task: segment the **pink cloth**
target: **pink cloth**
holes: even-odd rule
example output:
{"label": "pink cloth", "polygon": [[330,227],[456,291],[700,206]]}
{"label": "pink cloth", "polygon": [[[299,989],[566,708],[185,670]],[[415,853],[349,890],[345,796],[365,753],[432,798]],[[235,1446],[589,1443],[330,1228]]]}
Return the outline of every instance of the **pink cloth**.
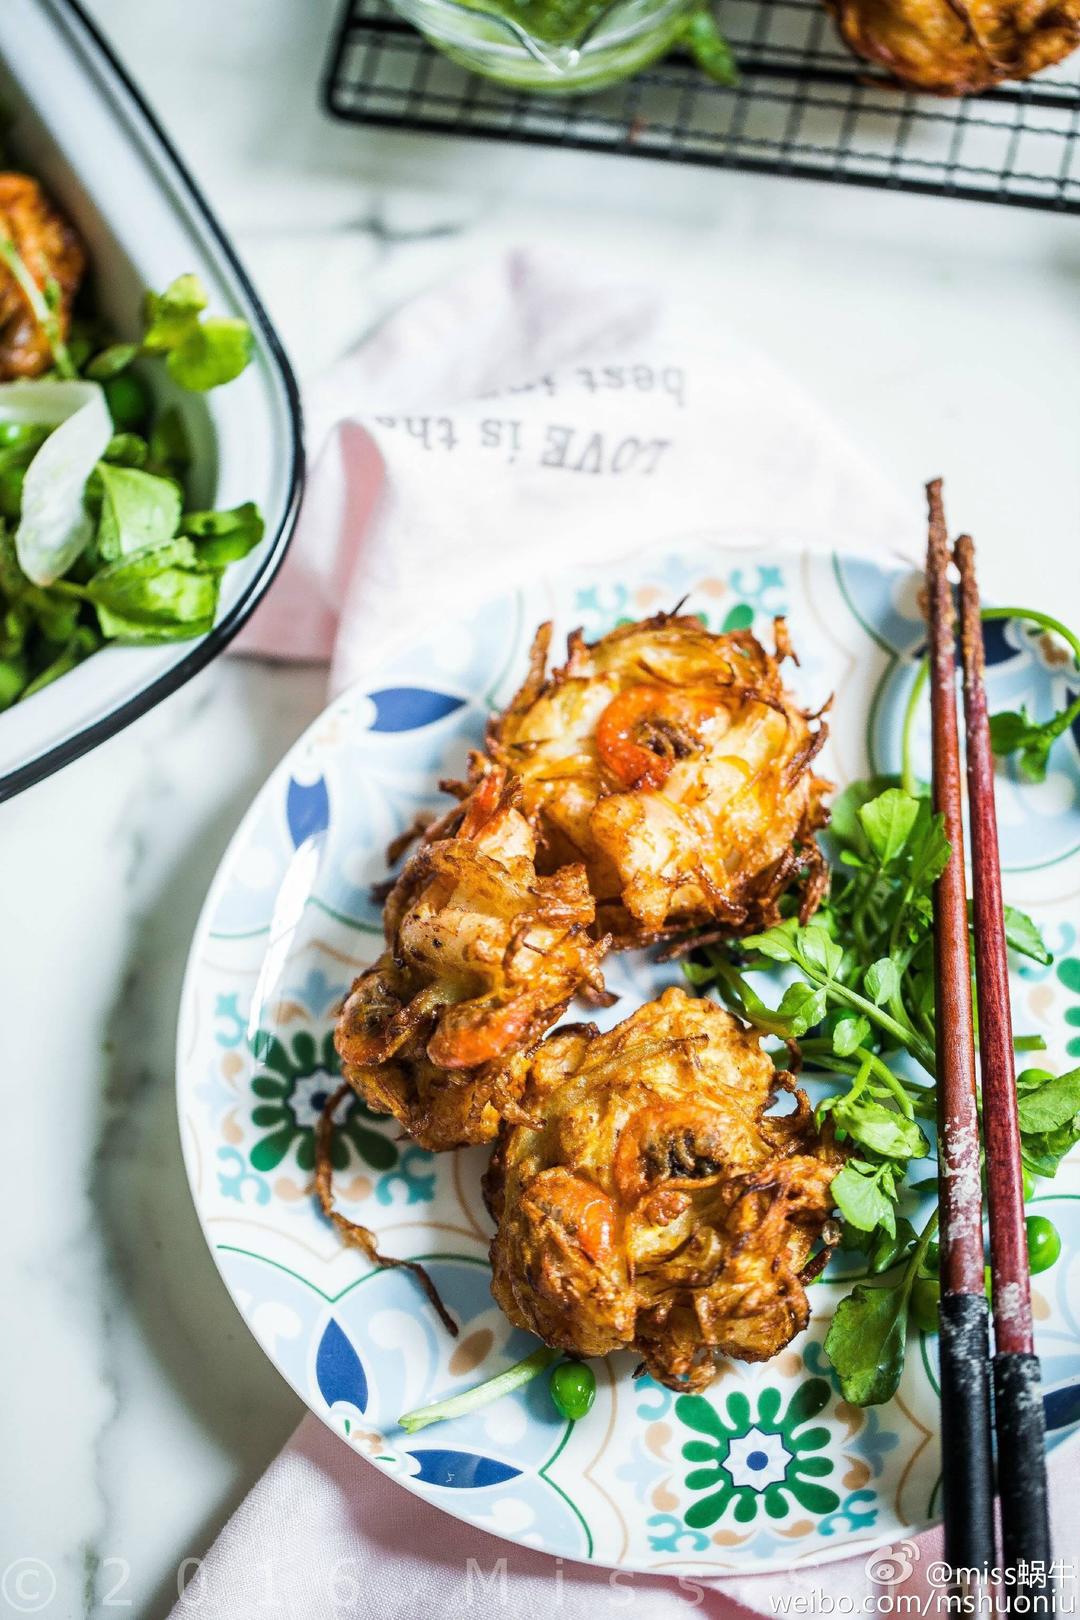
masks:
{"label": "pink cloth", "polygon": [[[598,559],[704,530],[721,543],[808,544],[885,554],[919,548],[923,513],[903,506],[798,388],[739,339],[715,310],[691,308],[557,255],[515,253],[416,300],[332,371],[306,400],[313,471],[297,533],[279,578],[240,641],[240,650],[291,659],[329,659],[336,690],[360,674],[403,630],[415,635],[423,619],[450,616],[456,599],[492,593],[524,572],[554,571],[571,558]],[[820,1593],[860,1613],[879,1576],[881,1592],[929,1595],[925,1573],[941,1554],[938,1534],[844,1562],[702,1586],[563,1563],[472,1530],[402,1490],[310,1416],[221,1534],[175,1615],[242,1620],[277,1612],[297,1620],[340,1614],[456,1620],[473,1606],[516,1616],[595,1620],[608,1611],[665,1620],[694,1611],[729,1620],[743,1612],[773,1614],[778,1593],[801,1599],[800,1614],[826,1613]],[[1080,1497],[1059,1465],[1060,1552],[1079,1539]]]}
{"label": "pink cloth", "polygon": [[[944,1594],[932,1577],[942,1549],[939,1531],[839,1563],[708,1583],[633,1575],[552,1558],[472,1529],[411,1495],[354,1452],[316,1417],[308,1415],[288,1445],[226,1526],[172,1613],[172,1620],[265,1620],[276,1615],[292,1620],[333,1620],[334,1616],[362,1616],[366,1620],[460,1620],[471,1613],[525,1620],[600,1620],[609,1615],[630,1620],[682,1620],[695,1613],[711,1620],[740,1620],[748,1616],[891,1615],[948,1620]],[[1067,1459],[1059,1451],[1051,1463],[1057,1513],[1057,1554],[1075,1560],[1080,1549],[1075,1479],[1066,1498]],[[1062,1612],[1075,1613],[1076,1581],[1062,1587]]]}

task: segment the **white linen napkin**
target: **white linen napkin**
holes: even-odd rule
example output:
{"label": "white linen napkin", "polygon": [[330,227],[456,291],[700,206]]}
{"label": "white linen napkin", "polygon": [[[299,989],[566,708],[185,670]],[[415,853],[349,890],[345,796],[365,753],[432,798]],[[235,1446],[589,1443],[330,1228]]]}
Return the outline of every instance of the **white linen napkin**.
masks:
{"label": "white linen napkin", "polygon": [[[740,338],[718,308],[692,307],[560,254],[517,252],[413,301],[328,374],[306,400],[313,473],[297,533],[278,580],[241,640],[241,649],[284,658],[331,658],[335,690],[356,677],[403,624],[452,615],[455,599],[491,594],[513,579],[701,532],[769,547],[800,545],[918,555],[923,540],[921,490],[902,503],[794,384]],[[497,1541],[409,1495],[310,1416],[219,1537],[174,1615],[243,1620],[276,1611],[296,1620],[340,1614],[456,1620],[472,1607],[516,1616],[593,1620],[607,1612],[667,1619],[694,1611],[731,1618],[742,1608],[769,1614],[778,1590],[802,1595],[815,1614],[821,1590],[861,1608],[875,1574],[917,1576],[938,1553],[934,1536],[908,1546],[895,1567],[864,1555],[818,1570],[726,1580],[708,1587],[572,1565]]]}
{"label": "white linen napkin", "polygon": [[331,658],[334,691],[349,683],[403,625],[451,613],[456,600],[491,594],[518,578],[702,532],[738,541],[919,554],[923,525],[921,490],[902,503],[797,386],[743,341],[715,308],[692,306],[555,252],[516,252],[460,277],[408,305],[326,375],[305,401],[312,475],[296,535],[278,579],[239,642],[240,649],[286,658]]}

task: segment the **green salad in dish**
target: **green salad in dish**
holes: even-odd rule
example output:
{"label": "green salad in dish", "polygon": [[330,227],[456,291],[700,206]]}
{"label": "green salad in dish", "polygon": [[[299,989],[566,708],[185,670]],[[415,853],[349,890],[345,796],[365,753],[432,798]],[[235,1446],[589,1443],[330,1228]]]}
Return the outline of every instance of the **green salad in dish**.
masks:
{"label": "green salad in dish", "polygon": [[251,358],[253,336],[244,320],[208,314],[206,293],[196,275],[181,275],[161,293],[147,293],[140,337],[121,342],[76,305],[85,257],[72,229],[28,176],[4,175],[0,177],[0,635],[0,710],[26,700],[110,643],[140,645],[169,643],[200,636],[214,625],[223,571],[257,545],[263,534],[263,518],[252,502],[227,510],[191,510],[186,490],[192,455],[179,411],[157,405],[149,380],[156,365],[181,389],[202,393],[239,377]]}

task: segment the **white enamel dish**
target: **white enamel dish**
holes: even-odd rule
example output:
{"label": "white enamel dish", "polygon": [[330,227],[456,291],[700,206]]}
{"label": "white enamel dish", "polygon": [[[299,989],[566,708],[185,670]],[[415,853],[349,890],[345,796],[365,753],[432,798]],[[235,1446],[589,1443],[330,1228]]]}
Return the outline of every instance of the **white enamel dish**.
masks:
{"label": "white enamel dish", "polygon": [[[203,639],[157,648],[107,648],[29,700],[0,715],[0,800],[90,749],[175,689],[222,650],[249,615],[282,560],[298,508],[303,479],[302,420],[295,380],[272,327],[224,234],[153,116],[89,20],[71,0],[6,0],[0,11],[0,100],[12,121],[5,143],[11,161],[39,178],[79,229],[88,245],[97,304],[118,335],[138,333],[143,291],[162,288],[182,272],[195,271],[205,283],[214,312],[244,316],[255,334],[255,359],[237,382],[203,397],[160,386],[159,396],[182,409],[194,449],[191,497],[197,505],[231,506],[251,499],[260,504],[267,530],[258,548],[224,574],[217,625]],[[161,375],[146,378],[158,387]]]}

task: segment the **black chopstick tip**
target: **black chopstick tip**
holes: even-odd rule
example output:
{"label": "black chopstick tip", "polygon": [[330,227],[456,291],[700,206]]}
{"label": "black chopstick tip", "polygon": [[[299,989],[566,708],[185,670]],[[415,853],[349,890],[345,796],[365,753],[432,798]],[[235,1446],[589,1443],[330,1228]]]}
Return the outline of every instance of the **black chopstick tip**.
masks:
{"label": "black chopstick tip", "polygon": [[989,1309],[985,1294],[957,1293],[944,1295],[940,1307],[940,1373],[943,1513],[945,1536],[945,1561],[954,1569],[991,1570],[995,1564],[993,1501],[994,1497],[989,1346]]}
{"label": "black chopstick tip", "polygon": [[998,1443],[998,1486],[1001,1502],[1003,1567],[1013,1570],[1024,1560],[1027,1567],[1050,1566],[1052,1556],[1049,1523],[1047,1480],[1045,1465],[1045,1421],[1039,1359],[1034,1353],[998,1353],[994,1358],[995,1415]]}

